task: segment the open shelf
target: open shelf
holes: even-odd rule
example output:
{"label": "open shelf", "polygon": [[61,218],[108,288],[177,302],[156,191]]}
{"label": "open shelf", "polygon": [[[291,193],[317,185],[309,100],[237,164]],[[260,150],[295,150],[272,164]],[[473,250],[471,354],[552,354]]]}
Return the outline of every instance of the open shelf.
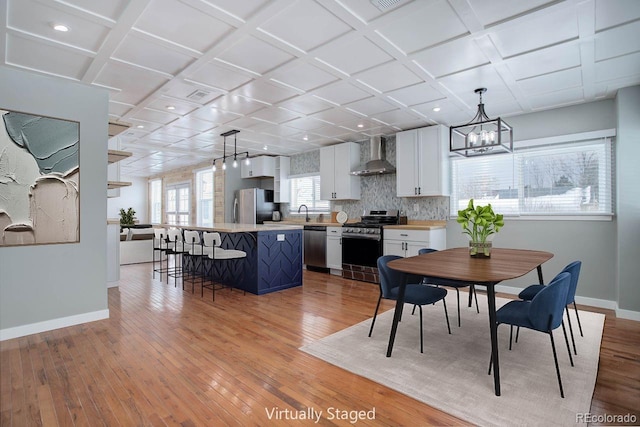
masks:
{"label": "open shelf", "polygon": [[109,164],[117,162],[129,157],[133,154],[130,152],[109,149],[108,152],[108,162]]}
{"label": "open shelf", "polygon": [[124,187],[130,186],[133,184],[130,182],[112,181],[108,181],[108,189],[118,189]]}

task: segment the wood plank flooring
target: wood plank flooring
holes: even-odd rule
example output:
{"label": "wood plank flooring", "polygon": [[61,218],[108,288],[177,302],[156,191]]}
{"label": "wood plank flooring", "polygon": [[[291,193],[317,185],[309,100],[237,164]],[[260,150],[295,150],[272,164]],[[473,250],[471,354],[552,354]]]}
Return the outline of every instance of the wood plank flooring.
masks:
{"label": "wood plank flooring", "polygon": [[[357,426],[442,425],[463,425],[462,421],[378,384],[339,369],[298,350],[300,346],[338,331],[372,316],[378,293],[376,285],[305,271],[303,287],[261,296],[226,291],[216,291],[216,301],[212,303],[209,289],[201,299],[199,287],[193,295],[189,284],[186,291],[151,278],[151,264],[122,266],[120,287],[109,289],[109,319],[0,342],[0,426],[219,426],[314,425],[313,421],[290,422],[270,420],[267,411],[339,408],[345,410],[376,410],[376,420],[359,420]],[[640,323],[615,318],[612,311],[596,310],[606,314],[599,372],[591,410],[593,414],[634,414],[640,418]],[[349,421],[321,418],[318,425],[353,425]],[[382,309],[392,309],[393,302],[383,301]]]}

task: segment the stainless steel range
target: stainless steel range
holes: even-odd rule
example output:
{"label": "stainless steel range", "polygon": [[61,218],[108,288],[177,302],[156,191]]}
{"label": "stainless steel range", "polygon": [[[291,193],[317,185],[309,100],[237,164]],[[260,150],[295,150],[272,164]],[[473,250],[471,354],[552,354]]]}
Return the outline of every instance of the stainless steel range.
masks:
{"label": "stainless steel range", "polygon": [[343,225],[342,236],[342,256],[343,278],[379,283],[379,278],[377,266],[377,258],[383,255],[383,225],[400,224],[399,210],[375,210],[363,215],[360,222]]}

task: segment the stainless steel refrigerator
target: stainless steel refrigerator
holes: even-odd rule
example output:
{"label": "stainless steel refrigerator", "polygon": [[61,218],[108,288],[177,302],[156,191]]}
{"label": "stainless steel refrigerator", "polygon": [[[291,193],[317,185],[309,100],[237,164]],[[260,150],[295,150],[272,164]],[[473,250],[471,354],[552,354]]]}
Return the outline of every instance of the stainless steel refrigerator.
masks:
{"label": "stainless steel refrigerator", "polygon": [[233,216],[234,223],[249,224],[262,224],[266,220],[271,220],[273,212],[279,208],[279,204],[274,203],[274,194],[273,190],[269,190],[252,188],[248,189],[237,190],[235,194]]}

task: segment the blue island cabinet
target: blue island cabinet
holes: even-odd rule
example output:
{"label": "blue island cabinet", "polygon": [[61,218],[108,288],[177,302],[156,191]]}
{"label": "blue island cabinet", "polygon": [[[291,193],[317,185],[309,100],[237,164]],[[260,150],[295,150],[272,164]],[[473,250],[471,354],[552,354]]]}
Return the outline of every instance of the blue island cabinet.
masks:
{"label": "blue island cabinet", "polygon": [[286,229],[282,230],[270,230],[250,232],[220,232],[222,239],[222,247],[226,249],[237,249],[247,252],[247,257],[239,260],[215,262],[214,273],[216,280],[225,284],[233,284],[234,288],[241,289],[254,294],[260,295],[302,285],[302,257],[303,233],[301,229]]}

